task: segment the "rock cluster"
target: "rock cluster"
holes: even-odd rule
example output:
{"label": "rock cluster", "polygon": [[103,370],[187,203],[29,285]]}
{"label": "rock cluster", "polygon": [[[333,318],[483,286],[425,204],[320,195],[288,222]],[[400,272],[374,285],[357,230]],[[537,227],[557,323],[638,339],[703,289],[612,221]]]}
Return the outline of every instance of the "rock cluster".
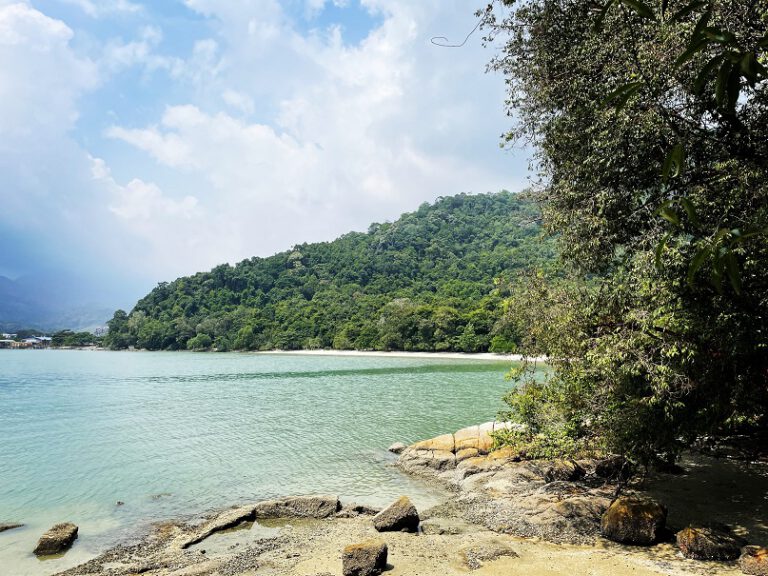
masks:
{"label": "rock cluster", "polygon": [[214,533],[240,525],[244,522],[272,518],[327,518],[336,514],[341,508],[340,502],[337,496],[298,496],[273,500],[269,500],[225,511],[199,526],[193,533],[184,535],[177,544],[180,548],[185,549],[204,540]]}
{"label": "rock cluster", "polygon": [[416,508],[407,496],[403,496],[394,502],[373,517],[373,524],[376,530],[380,532],[387,531],[397,531],[416,532],[418,529],[420,518]]}
{"label": "rock cluster", "polygon": [[747,543],[743,539],[733,534],[727,526],[715,526],[693,527],[689,526],[676,534],[676,543],[685,557],[697,560],[705,560],[728,561],[736,560],[741,555],[741,548]]}
{"label": "rock cluster", "polygon": [[667,509],[662,505],[650,499],[634,497],[623,497],[615,499],[601,518],[601,535],[609,539],[620,543],[636,545],[651,545],[658,541],[665,526],[667,514]]}
{"label": "rock cluster", "polygon": [[370,540],[360,543],[347,546],[343,549],[342,558],[342,568],[343,576],[376,576],[382,573],[386,567],[388,549],[386,543],[380,540]]}
{"label": "rock cluster", "polygon": [[78,531],[78,527],[71,523],[62,523],[54,526],[42,535],[33,553],[38,556],[45,556],[64,553],[69,548],[77,537]]}
{"label": "rock cluster", "polygon": [[746,546],[739,559],[739,566],[743,573],[755,576],[768,576],[768,548],[753,546]]}
{"label": "rock cluster", "polygon": [[2,532],[18,528],[25,526],[24,525],[20,523],[0,523],[0,532]]}
{"label": "rock cluster", "polygon": [[520,455],[508,447],[491,452],[493,431],[508,428],[508,424],[490,422],[414,444],[403,451],[398,460],[398,466],[410,473],[437,480],[455,490],[457,502],[466,512],[467,520],[483,525],[492,530],[522,536],[539,537],[553,542],[590,543],[599,535],[600,520],[613,499],[615,487],[606,484],[606,479],[598,477],[596,469],[615,475],[616,462],[556,460],[552,461],[521,461]]}

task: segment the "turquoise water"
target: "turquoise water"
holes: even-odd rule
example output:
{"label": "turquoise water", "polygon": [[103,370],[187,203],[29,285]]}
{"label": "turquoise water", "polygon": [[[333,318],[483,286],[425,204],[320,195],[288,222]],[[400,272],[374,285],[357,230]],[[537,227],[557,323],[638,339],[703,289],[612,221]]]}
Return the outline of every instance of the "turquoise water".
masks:
{"label": "turquoise water", "polygon": [[[424,486],[396,470],[386,449],[394,441],[410,442],[492,419],[501,406],[500,397],[510,384],[503,379],[508,363],[441,359],[234,354],[1,350],[0,365],[0,522],[24,522],[26,528],[0,533],[0,573],[19,575],[50,574],[83,561],[109,546],[142,533],[152,521],[192,515],[243,502],[290,494],[333,493],[345,499],[375,505],[406,492],[420,505],[432,504],[436,496]],[[80,526],[80,536],[72,550],[60,559],[38,561],[31,553],[38,536],[55,522],[72,521]]]}

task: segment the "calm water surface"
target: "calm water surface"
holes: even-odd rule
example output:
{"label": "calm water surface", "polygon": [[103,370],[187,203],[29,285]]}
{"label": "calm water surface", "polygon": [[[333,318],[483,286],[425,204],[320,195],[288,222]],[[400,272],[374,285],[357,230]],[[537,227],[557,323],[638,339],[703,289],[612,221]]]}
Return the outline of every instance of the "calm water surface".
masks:
{"label": "calm water surface", "polygon": [[[233,354],[0,350],[0,522],[24,522],[26,528],[0,533],[0,575],[50,574],[83,561],[109,546],[142,533],[153,520],[202,514],[212,509],[275,496],[312,493],[333,493],[347,500],[377,505],[405,492],[423,506],[435,502],[436,494],[394,469],[386,448],[394,441],[410,442],[492,419],[501,406],[500,397],[510,384],[504,378],[508,363],[470,360]],[[39,561],[31,553],[38,536],[55,522],[72,521],[80,526],[80,539],[62,559]]]}

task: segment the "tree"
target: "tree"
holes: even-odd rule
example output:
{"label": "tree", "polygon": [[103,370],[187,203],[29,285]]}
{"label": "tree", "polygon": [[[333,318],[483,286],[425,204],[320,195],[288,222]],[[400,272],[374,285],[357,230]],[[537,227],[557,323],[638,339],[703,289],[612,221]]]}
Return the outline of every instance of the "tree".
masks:
{"label": "tree", "polygon": [[[554,368],[544,387],[529,380],[508,398],[513,418],[530,413],[525,394],[535,395],[547,421],[578,441],[625,453],[641,461],[672,457],[693,437],[702,433],[723,433],[743,425],[764,425],[768,406],[768,124],[768,88],[765,76],[768,4],[728,1],[647,3],[625,0],[610,0],[601,4],[563,0],[506,1],[504,14],[496,2],[481,14],[487,42],[504,42],[490,66],[508,79],[508,109],[519,121],[506,136],[507,141],[527,140],[537,148],[535,165],[541,178],[533,196],[541,204],[547,229],[558,236],[566,268],[558,279],[531,278],[526,289],[517,291],[509,312],[526,320],[527,345],[552,355]],[[546,330],[537,329],[545,317],[550,323]]]}

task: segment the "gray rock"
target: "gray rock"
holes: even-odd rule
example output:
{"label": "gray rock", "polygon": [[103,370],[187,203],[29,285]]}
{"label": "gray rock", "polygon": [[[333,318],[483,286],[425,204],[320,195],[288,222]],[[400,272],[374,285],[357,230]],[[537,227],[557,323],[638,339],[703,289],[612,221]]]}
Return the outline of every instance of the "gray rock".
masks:
{"label": "gray rock", "polygon": [[18,523],[0,523],[0,532],[4,532],[5,531],[14,529],[19,528],[24,526],[24,524]]}
{"label": "gray rock", "polygon": [[403,531],[414,532],[418,530],[420,519],[417,510],[408,497],[403,496],[373,517],[373,523],[376,530],[380,532],[385,531]]}
{"label": "gray rock", "polygon": [[373,516],[380,512],[381,509],[353,503],[343,506],[339,512],[337,512],[336,517],[345,518],[354,518],[360,516]]}
{"label": "gray rock", "polygon": [[255,505],[250,505],[224,511],[202,525],[190,535],[186,536],[178,543],[183,550],[204,540],[213,534],[220,531],[235,527],[244,522],[254,520]]}
{"label": "gray rock", "polygon": [[386,543],[380,540],[369,540],[364,542],[347,546],[343,549],[342,560],[343,576],[377,576],[386,568],[387,558],[387,547]]}
{"label": "gray rock", "polygon": [[78,527],[71,523],[62,523],[54,526],[42,535],[33,553],[38,556],[44,556],[58,554],[65,552],[72,544],[77,537],[78,533]]}
{"label": "gray rock", "polygon": [[566,481],[573,482],[581,479],[586,475],[586,471],[578,464],[572,460],[555,460],[544,471],[544,480],[549,483],[557,481]]}
{"label": "gray rock", "polygon": [[254,508],[254,519],[275,518],[312,518],[321,519],[333,516],[342,508],[337,496],[298,496],[260,502]]}
{"label": "gray rock", "polygon": [[396,442],[389,446],[388,451],[393,453],[396,454],[401,454],[407,447],[404,443],[400,442]]}
{"label": "gray rock", "polygon": [[651,545],[658,541],[666,522],[667,511],[665,507],[653,500],[645,498],[627,497],[618,497],[603,515],[601,521],[601,534],[608,539],[625,544],[644,545]]}
{"label": "gray rock", "polygon": [[498,540],[492,540],[492,541],[475,544],[465,547],[460,550],[460,554],[465,565],[471,570],[475,570],[481,568],[484,562],[491,561],[504,556],[509,557],[518,557],[519,555],[514,551],[510,545],[505,542]]}
{"label": "gray rock", "polygon": [[179,543],[180,547],[184,549],[200,542],[217,532],[235,527],[244,522],[260,519],[279,518],[309,518],[322,519],[334,516],[341,507],[338,497],[334,496],[299,496],[265,501],[225,511],[203,524],[192,534],[183,538]]}
{"label": "gray rock", "polygon": [[755,546],[748,546],[743,549],[738,562],[739,566],[743,573],[755,576],[768,576],[768,548]]}
{"label": "gray rock", "polygon": [[687,527],[676,534],[676,542],[685,557],[697,560],[705,560],[728,561],[736,560],[740,556],[742,547],[746,545],[746,541],[733,534],[727,527],[711,526],[709,527]]}

